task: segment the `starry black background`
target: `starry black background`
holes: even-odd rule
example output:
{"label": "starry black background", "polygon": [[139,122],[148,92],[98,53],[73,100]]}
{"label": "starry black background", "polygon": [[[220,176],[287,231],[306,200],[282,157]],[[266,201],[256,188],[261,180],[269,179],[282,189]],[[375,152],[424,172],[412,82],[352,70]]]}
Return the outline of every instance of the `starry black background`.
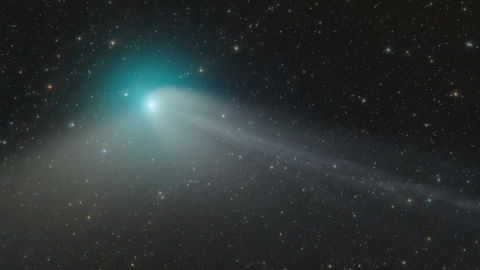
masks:
{"label": "starry black background", "polygon": [[[0,4],[2,37],[0,43],[0,98],[1,204],[0,264],[2,269],[32,268],[41,269],[235,269],[239,268],[272,269],[477,269],[479,265],[478,128],[478,3],[471,1],[330,1],[59,1],[4,1]],[[142,117],[137,108],[146,90],[165,86],[190,88],[228,106],[221,112],[228,115],[229,126],[247,127],[254,122],[256,135],[278,142],[282,140],[291,148],[280,159],[276,149],[257,149],[225,142],[200,130],[195,141],[158,141],[152,131],[133,120]]]}

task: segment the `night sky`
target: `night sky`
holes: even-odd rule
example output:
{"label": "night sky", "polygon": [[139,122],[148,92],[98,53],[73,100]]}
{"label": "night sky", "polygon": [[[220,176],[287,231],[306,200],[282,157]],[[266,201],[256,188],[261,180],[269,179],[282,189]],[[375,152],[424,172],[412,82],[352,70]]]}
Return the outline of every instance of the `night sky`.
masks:
{"label": "night sky", "polygon": [[65,0],[19,1],[1,0],[0,9],[0,269],[440,269],[480,269],[480,172],[479,1],[245,1],[175,1]]}

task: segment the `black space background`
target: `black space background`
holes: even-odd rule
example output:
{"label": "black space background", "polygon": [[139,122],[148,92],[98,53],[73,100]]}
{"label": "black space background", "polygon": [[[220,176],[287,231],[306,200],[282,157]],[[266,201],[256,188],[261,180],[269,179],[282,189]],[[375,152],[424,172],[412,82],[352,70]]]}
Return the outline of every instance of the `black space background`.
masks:
{"label": "black space background", "polygon": [[[478,269],[480,265],[478,189],[479,135],[479,3],[470,1],[162,1],[1,1],[0,6],[0,151],[3,163],[0,169],[0,269],[250,269]],[[191,88],[229,104],[232,125],[245,126],[249,122],[261,123],[261,133],[271,137],[279,133],[294,145],[309,145],[309,156],[329,153],[329,158],[371,167],[377,165],[384,175],[393,175],[398,183],[424,186],[421,192],[387,192],[380,188],[347,181],[341,177],[369,178],[369,172],[357,171],[334,175],[301,165],[280,171],[269,167],[278,164],[271,154],[255,154],[255,149],[220,143],[218,149],[197,148],[190,145],[146,144],[155,135],[146,130],[129,130],[130,121],[121,122],[120,111],[135,111],[145,90],[164,86]],[[102,156],[103,145],[82,145],[98,128],[121,123],[116,130],[103,131],[99,140],[105,144],[132,145],[125,156],[118,148]],[[216,139],[201,132],[196,143]],[[332,141],[328,146],[317,144],[319,138]],[[176,158],[165,158],[168,151],[178,151]],[[238,152],[246,157],[239,162]]]}

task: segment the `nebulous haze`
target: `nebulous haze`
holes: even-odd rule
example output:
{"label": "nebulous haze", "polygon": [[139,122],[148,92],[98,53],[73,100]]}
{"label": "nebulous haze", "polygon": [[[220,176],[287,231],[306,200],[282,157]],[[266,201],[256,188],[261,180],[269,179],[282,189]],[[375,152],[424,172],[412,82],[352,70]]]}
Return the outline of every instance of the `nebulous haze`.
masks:
{"label": "nebulous haze", "polygon": [[480,215],[478,101],[478,11],[474,2],[372,2],[338,1],[331,2],[199,1],[74,1],[16,2],[5,0],[0,10],[3,33],[0,45],[0,160],[0,269],[420,269],[478,269],[480,251],[478,225]]}

